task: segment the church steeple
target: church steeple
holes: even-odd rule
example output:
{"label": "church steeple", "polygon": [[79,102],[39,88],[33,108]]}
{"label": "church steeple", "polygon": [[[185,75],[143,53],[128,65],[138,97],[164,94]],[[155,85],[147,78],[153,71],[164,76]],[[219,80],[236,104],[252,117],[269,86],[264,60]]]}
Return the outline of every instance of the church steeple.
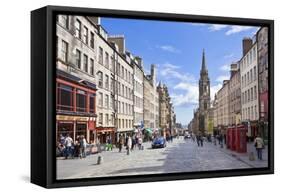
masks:
{"label": "church steeple", "polygon": [[202,74],[204,74],[208,72],[206,67],[205,54],[205,49],[203,49],[202,60],[201,73]]}
{"label": "church steeple", "polygon": [[210,81],[208,75],[208,71],[206,65],[205,55],[205,51],[203,48],[202,59],[202,64],[200,72],[199,87],[199,129],[203,134],[207,131],[208,115],[208,111],[210,107]]}

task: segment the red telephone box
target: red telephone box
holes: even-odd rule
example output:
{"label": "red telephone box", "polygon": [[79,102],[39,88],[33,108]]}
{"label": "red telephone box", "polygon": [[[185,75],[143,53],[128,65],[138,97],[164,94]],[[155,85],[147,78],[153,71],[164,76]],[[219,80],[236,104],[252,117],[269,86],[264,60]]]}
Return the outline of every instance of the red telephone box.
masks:
{"label": "red telephone box", "polygon": [[243,125],[239,125],[237,126],[236,135],[236,151],[240,153],[246,153],[247,151],[247,143],[246,138],[247,128]]}
{"label": "red telephone box", "polygon": [[227,141],[227,147],[228,149],[232,149],[233,139],[232,135],[233,137],[233,131],[234,131],[233,127],[228,127],[227,130],[227,137],[226,135]]}
{"label": "red telephone box", "polygon": [[231,135],[231,145],[230,149],[233,151],[237,150],[236,149],[236,130],[237,132],[235,125],[233,128],[232,126]]}

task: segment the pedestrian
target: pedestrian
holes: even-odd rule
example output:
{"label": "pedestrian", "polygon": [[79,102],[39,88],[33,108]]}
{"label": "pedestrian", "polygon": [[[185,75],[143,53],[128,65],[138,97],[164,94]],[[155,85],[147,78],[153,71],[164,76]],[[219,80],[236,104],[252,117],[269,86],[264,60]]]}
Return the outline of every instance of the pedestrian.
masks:
{"label": "pedestrian", "polygon": [[124,143],[124,139],[123,135],[119,135],[119,142],[118,140],[119,152],[123,151],[122,150],[122,148]]}
{"label": "pedestrian", "polygon": [[262,160],[262,151],[264,148],[264,142],[262,138],[261,138],[259,134],[258,134],[254,141],[254,145],[256,149],[258,158],[260,160]]}
{"label": "pedestrian", "polygon": [[101,153],[101,149],[100,138],[98,137],[96,142],[97,148],[98,153]]}
{"label": "pedestrian", "polygon": [[140,151],[142,148],[142,137],[139,137],[138,140],[138,145]]}
{"label": "pedestrian", "polygon": [[203,147],[203,137],[204,136],[200,135],[200,146]]}
{"label": "pedestrian", "polygon": [[223,148],[223,134],[220,134],[219,138],[220,140],[219,139],[220,143],[221,148]]}
{"label": "pedestrian", "polygon": [[60,134],[59,142],[61,145],[65,145],[65,136],[64,138],[63,134]]}
{"label": "pedestrian", "polygon": [[214,135],[213,137],[215,147],[217,143],[216,141],[217,135]]}
{"label": "pedestrian", "polygon": [[127,153],[129,156],[132,145],[132,139],[129,134],[127,137]]}
{"label": "pedestrian", "polygon": [[66,159],[68,159],[71,155],[72,157],[72,148],[73,140],[69,135],[68,133],[65,139],[66,154]]}
{"label": "pedestrian", "polygon": [[110,135],[107,140],[107,151],[111,150],[112,152],[112,141]]}
{"label": "pedestrian", "polygon": [[78,139],[79,138],[77,138],[74,143],[74,148],[73,157],[79,157],[80,155],[80,145]]}
{"label": "pedestrian", "polygon": [[196,141],[199,148],[200,145],[200,136],[198,135],[196,135]]}
{"label": "pedestrian", "polygon": [[132,141],[131,151],[133,151],[136,144],[136,137],[135,139],[133,136]]}
{"label": "pedestrian", "polygon": [[87,143],[86,139],[84,135],[82,135],[81,139],[82,137],[82,157],[85,158],[86,158],[86,153]]}

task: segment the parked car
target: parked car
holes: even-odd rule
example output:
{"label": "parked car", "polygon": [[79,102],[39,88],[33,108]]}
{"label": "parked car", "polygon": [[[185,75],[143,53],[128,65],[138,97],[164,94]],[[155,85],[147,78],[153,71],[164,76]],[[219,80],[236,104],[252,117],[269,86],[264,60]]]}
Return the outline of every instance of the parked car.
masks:
{"label": "parked car", "polygon": [[192,137],[191,136],[190,134],[186,134],[184,137],[184,139],[188,139]]}
{"label": "parked car", "polygon": [[152,146],[153,150],[155,148],[162,148],[166,147],[166,141],[164,137],[156,137],[152,142]]}

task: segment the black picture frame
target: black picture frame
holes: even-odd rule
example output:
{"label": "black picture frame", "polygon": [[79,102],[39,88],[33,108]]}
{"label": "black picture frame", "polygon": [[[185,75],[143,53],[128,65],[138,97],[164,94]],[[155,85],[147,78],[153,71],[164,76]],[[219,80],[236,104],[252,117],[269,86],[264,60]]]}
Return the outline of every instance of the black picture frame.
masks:
{"label": "black picture frame", "polygon": [[[31,12],[31,182],[40,186],[48,188],[83,186],[131,183],[161,181],[166,181],[188,179],[208,178],[251,175],[270,174],[274,174],[274,21],[272,20],[238,18],[194,15],[146,12],[117,10],[71,7],[53,6],[47,6]],[[269,137],[268,147],[269,149],[268,168],[239,169],[218,171],[177,173],[146,175],[141,175],[121,177],[109,177],[95,178],[56,180],[55,140],[55,125],[56,121],[55,100],[55,80],[56,74],[55,61],[56,19],[56,14],[87,15],[108,16],[112,17],[170,21],[200,22],[207,23],[259,26],[264,26],[268,27],[269,35],[268,43],[269,55],[269,129]]]}

